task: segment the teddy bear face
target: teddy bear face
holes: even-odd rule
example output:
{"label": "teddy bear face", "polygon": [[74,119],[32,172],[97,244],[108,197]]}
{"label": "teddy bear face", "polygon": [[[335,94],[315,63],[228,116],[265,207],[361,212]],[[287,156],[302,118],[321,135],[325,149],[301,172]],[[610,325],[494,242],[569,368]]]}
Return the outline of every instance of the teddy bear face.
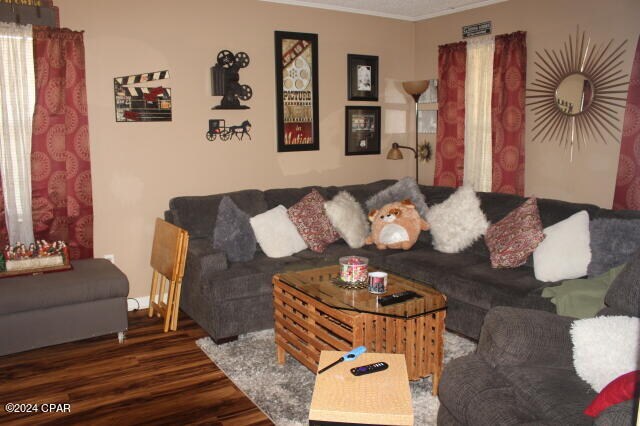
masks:
{"label": "teddy bear face", "polygon": [[380,219],[385,222],[388,223],[394,222],[398,217],[402,215],[402,211],[398,208],[390,208],[386,215],[382,211],[381,214]]}

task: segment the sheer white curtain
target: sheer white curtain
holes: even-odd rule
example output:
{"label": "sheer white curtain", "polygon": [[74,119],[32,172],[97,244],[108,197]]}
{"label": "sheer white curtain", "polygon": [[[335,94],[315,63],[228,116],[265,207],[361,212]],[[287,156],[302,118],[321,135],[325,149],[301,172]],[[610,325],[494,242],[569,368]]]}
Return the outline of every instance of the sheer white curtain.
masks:
{"label": "sheer white curtain", "polygon": [[32,243],[34,239],[33,233],[31,199],[31,150],[32,122],[35,103],[35,73],[34,69],[32,29],[31,25],[24,26],[8,23],[0,23],[0,173],[4,198],[6,220],[10,242]]}
{"label": "sheer white curtain", "polygon": [[476,191],[492,191],[492,149],[491,126],[491,106],[493,71],[494,47],[494,38],[490,37],[468,41],[467,46],[465,92],[465,137],[464,160],[464,184],[473,186]]}

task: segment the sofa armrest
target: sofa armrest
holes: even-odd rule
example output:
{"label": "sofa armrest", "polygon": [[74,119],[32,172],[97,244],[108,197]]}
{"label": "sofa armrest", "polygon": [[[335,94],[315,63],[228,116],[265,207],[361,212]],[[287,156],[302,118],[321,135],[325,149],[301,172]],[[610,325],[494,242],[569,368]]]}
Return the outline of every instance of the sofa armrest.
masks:
{"label": "sofa armrest", "polygon": [[220,250],[214,249],[210,239],[190,239],[187,255],[185,276],[189,276],[192,279],[200,281],[212,273],[216,271],[226,270],[229,266],[225,252]]}
{"label": "sofa armrest", "polygon": [[496,307],[489,311],[485,318],[478,346],[478,352],[491,366],[502,365],[515,365],[534,364],[566,368],[573,368],[572,357],[572,345],[570,333],[570,327],[574,319],[543,311],[506,307]]}

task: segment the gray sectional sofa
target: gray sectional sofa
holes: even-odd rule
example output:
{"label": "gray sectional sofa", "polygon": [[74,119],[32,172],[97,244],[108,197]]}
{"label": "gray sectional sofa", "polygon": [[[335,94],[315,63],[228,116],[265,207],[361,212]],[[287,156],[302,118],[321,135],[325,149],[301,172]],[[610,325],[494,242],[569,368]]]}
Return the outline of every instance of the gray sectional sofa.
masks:
{"label": "gray sectional sofa", "polygon": [[[185,196],[173,198],[165,215],[165,219],[189,231],[190,241],[180,307],[208,332],[216,342],[223,342],[243,333],[273,327],[272,289],[271,278],[276,272],[336,264],[340,256],[351,254],[367,256],[374,265],[430,285],[447,295],[449,305],[446,321],[446,328],[478,340],[485,315],[494,306],[508,306],[554,312],[556,307],[540,295],[545,286],[555,284],[541,282],[535,279],[531,263],[515,269],[496,270],[491,268],[488,251],[482,239],[460,254],[444,254],[433,249],[429,232],[423,232],[417,244],[410,251],[392,250],[379,251],[373,245],[351,250],[342,240],[331,245],[321,254],[306,250],[285,258],[267,258],[259,249],[253,261],[236,263],[229,262],[224,253],[211,247],[219,202],[227,194],[240,208],[252,216],[281,204],[288,208],[315,188],[326,198],[330,199],[342,190],[348,191],[363,205],[369,197],[395,183],[393,179],[358,185],[260,190],[247,190],[230,193],[205,196]],[[566,218],[581,210],[586,210],[592,218],[605,217],[640,218],[638,212],[615,212],[587,204],[580,204],[547,199],[537,199],[543,226],[548,226]],[[523,197],[513,195],[492,193],[479,193],[481,207],[491,222],[496,222],[524,201]],[[453,192],[453,188],[420,186],[429,206],[446,200]]]}

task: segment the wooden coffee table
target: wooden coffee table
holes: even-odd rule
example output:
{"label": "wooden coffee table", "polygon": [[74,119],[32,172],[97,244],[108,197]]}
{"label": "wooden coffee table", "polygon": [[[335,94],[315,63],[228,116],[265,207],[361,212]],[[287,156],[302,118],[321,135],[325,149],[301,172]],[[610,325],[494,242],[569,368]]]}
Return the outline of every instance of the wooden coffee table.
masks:
{"label": "wooden coffee table", "polygon": [[444,322],[447,304],[445,295],[432,288],[392,274],[388,278],[389,284],[387,294],[408,290],[417,292],[422,297],[384,307],[378,304],[379,296],[370,293],[365,289],[355,290],[340,288],[332,282],[339,274],[339,265],[274,275],[275,338],[278,362],[283,364],[288,353],[312,371],[317,372],[321,350],[348,351],[363,344],[370,352],[397,353],[405,354],[409,380],[417,380],[432,374],[433,382],[433,395],[437,394],[442,367]]}
{"label": "wooden coffee table", "polygon": [[[342,424],[401,425],[410,426],[414,424],[414,420],[411,395],[408,382],[405,358],[400,354],[368,353],[361,354],[354,362],[344,362],[320,374],[316,378],[309,414],[309,426],[332,424]],[[350,374],[350,369],[358,366],[371,364],[378,362],[386,362],[389,366],[387,370],[357,377]],[[345,352],[329,351],[322,351],[319,365],[323,367],[328,365],[345,354]]]}

